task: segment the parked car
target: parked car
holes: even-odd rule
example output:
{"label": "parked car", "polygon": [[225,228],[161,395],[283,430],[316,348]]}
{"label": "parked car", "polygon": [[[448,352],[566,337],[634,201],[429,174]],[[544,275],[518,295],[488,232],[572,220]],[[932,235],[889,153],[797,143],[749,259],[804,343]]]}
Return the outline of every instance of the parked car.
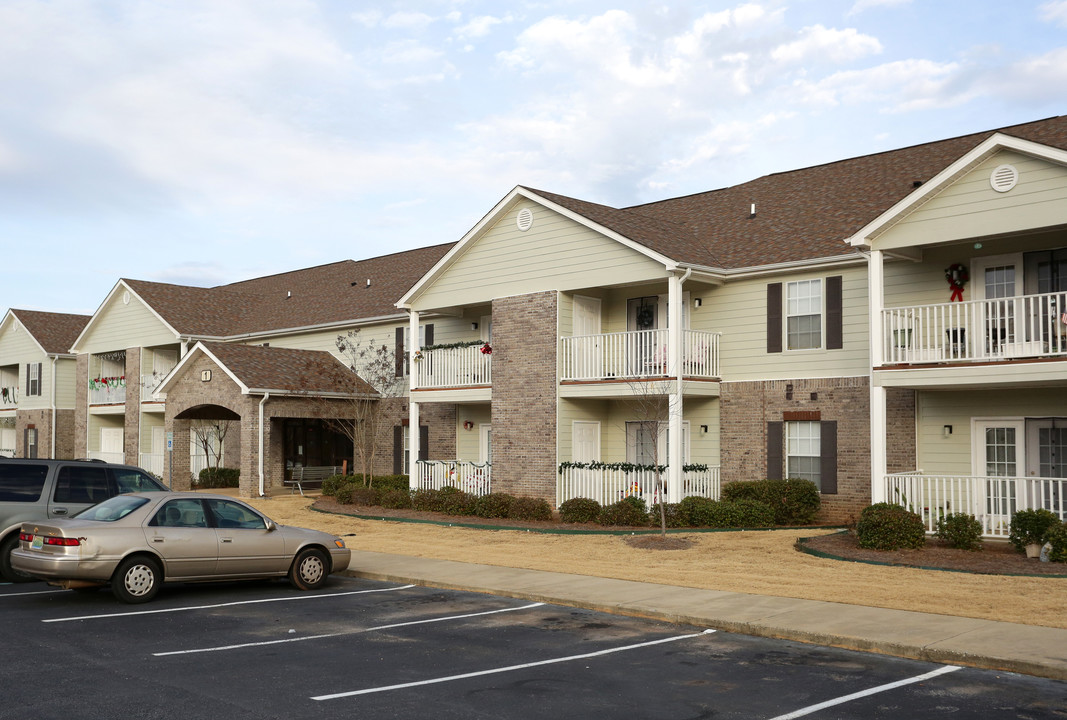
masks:
{"label": "parked car", "polygon": [[163,583],[286,577],[300,590],[314,590],[324,585],[330,573],[346,569],[352,555],[342,538],[315,530],[279,525],[243,502],[228,497],[199,493],[146,492],[122,495],[106,500],[70,519],[22,523],[19,548],[12,552],[13,568],[68,589],[94,588],[108,584],[119,599],[133,604],[153,599]]}
{"label": "parked car", "polygon": [[141,491],[166,490],[165,486],[144,470],[136,467],[91,460],[17,459],[0,458],[0,575],[9,582],[21,582],[34,579],[11,568],[10,554],[17,545],[21,523],[72,516],[96,503],[123,493]]}

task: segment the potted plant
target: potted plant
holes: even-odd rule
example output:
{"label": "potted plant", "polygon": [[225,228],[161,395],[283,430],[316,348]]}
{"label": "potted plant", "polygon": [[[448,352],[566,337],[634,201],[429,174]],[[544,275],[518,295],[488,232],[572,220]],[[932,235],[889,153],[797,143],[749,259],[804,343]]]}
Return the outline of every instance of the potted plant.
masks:
{"label": "potted plant", "polygon": [[1053,513],[1045,509],[1034,509],[1032,510],[1020,510],[1012,515],[1009,541],[1021,552],[1026,552],[1027,558],[1035,558],[1039,556],[1041,547],[1045,542],[1048,531],[1052,528],[1060,524],[1059,518]]}

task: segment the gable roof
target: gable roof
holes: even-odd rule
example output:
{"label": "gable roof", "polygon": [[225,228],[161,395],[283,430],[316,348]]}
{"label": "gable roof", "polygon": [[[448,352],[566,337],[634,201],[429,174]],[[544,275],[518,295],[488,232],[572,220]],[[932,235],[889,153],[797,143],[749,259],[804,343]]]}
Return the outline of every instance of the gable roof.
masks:
{"label": "gable roof", "polygon": [[270,347],[232,343],[200,341],[188,352],[158,388],[156,392],[166,392],[169,386],[183,373],[196,357],[206,355],[240,386],[243,394],[266,392],[315,396],[345,396],[362,395],[377,396],[378,392],[329,352]]}
{"label": "gable roof", "polygon": [[51,355],[68,354],[74,342],[90,319],[88,315],[58,313],[26,310],[12,308],[9,313],[16,318],[19,322],[36,341],[45,353]]}

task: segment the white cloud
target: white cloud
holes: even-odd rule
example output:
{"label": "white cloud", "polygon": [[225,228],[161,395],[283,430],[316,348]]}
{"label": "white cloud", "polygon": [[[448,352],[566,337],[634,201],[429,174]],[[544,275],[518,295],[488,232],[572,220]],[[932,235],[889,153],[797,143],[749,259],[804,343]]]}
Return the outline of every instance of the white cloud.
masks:
{"label": "white cloud", "polygon": [[488,35],[496,25],[511,21],[511,16],[499,17],[485,15],[473,18],[464,25],[455,29],[455,33],[458,38],[463,39],[471,39],[484,37]]}
{"label": "white cloud", "polygon": [[876,38],[862,34],[851,28],[843,30],[829,29],[821,25],[816,25],[803,29],[797,39],[776,48],[771,54],[773,59],[788,63],[798,63],[810,60],[820,60],[825,58],[838,63],[854,60],[868,55],[880,53],[883,49],[881,44]]}
{"label": "white cloud", "polygon": [[361,25],[370,28],[376,27],[382,21],[383,15],[379,10],[369,10],[363,12],[351,14],[351,18]]}
{"label": "white cloud", "polygon": [[1050,22],[1067,28],[1067,0],[1052,0],[1041,5],[1038,9],[1039,15],[1042,20],[1046,22]]}
{"label": "white cloud", "polygon": [[884,64],[863,70],[838,72],[816,81],[801,79],[794,84],[793,100],[814,106],[829,107],[840,105],[871,104],[883,111],[900,111],[934,107],[945,107],[962,103],[974,95],[971,90],[953,88],[953,81],[960,75],[961,67],[956,63],[939,63],[927,60],[904,60]]}
{"label": "white cloud", "polygon": [[895,7],[910,4],[913,0],[858,0],[849,11],[849,15],[854,15],[873,8],[886,7]]}

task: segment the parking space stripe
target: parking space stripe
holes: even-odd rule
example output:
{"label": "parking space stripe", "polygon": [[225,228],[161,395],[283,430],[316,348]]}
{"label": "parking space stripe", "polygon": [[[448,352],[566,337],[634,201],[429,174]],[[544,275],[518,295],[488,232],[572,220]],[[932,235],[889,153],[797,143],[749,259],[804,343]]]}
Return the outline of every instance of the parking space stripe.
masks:
{"label": "parking space stripe", "polygon": [[925,680],[962,669],[958,666],[944,666],[925,674],[872,688],[797,710],[771,719],[772,720],[792,720],[824,709],[869,696]]}
{"label": "parking space stripe", "polygon": [[12,593],[0,595],[0,597],[6,598],[7,597],[15,597],[37,595],[61,593],[70,592],[70,591],[63,589],[59,589],[55,590],[35,591],[30,592]]}
{"label": "parking space stripe", "polygon": [[402,586],[337,593],[294,596],[214,604],[173,608],[168,608],[127,612],[44,619],[40,622],[50,623],[111,618],[187,611],[276,602],[283,602],[329,598],[353,595],[387,592],[412,588],[416,585],[409,584]]}
{"label": "parking space stripe", "polygon": [[704,636],[716,632],[712,628],[699,633],[682,635],[641,643],[582,654],[467,673],[407,683],[311,697],[311,700],[322,701],[428,685],[520,670],[541,666],[597,657],[635,649]]}
{"label": "parking space stripe", "polygon": [[357,630],[267,641],[229,645],[225,646],[153,653],[155,657],[212,652],[297,642],[365,633],[408,626],[435,623],[525,610],[542,606],[546,603],[539,602],[523,606],[457,615],[370,627]]}

